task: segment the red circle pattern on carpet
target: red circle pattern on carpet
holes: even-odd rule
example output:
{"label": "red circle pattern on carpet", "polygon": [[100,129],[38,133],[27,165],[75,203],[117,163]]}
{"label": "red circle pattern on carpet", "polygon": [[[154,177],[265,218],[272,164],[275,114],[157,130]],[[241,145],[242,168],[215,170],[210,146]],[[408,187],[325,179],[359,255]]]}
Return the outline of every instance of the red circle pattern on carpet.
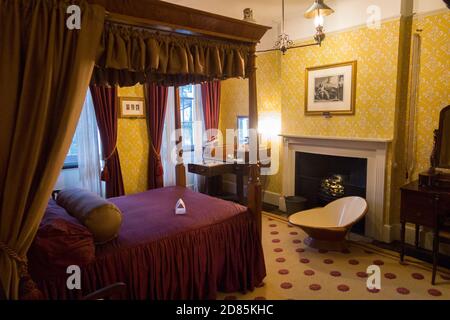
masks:
{"label": "red circle pattern on carpet", "polygon": [[318,284],[312,284],[309,286],[310,290],[314,291],[318,291],[321,290],[321,286]]}
{"label": "red circle pattern on carpet", "polygon": [[[304,253],[311,254],[317,258],[317,253],[324,255],[330,252],[325,249],[311,250],[299,247],[294,250],[298,253]],[[385,265],[385,260],[375,258],[379,257],[378,253],[368,250],[361,250],[368,255],[372,255],[372,264],[379,266]],[[403,287],[394,287],[388,291],[403,295],[409,295],[412,291],[418,293],[414,287],[410,289]],[[423,289],[423,293],[433,297],[439,297],[443,295],[441,291],[435,288]],[[270,235],[281,235],[270,241],[275,244],[285,241],[282,235],[286,233],[280,229],[280,231],[270,231]],[[363,267],[370,265],[370,261],[365,261],[363,257],[361,260],[353,259],[347,259],[348,264],[355,266],[362,264]],[[388,280],[394,280],[402,276],[402,273],[385,272],[383,277]],[[339,292],[350,292],[350,285],[341,283],[335,287]],[[426,276],[420,272],[408,273],[414,280],[424,280]],[[369,276],[366,272],[362,271],[358,272],[354,271],[349,274],[361,279]],[[308,286],[309,290],[314,291],[319,291],[323,289],[321,285],[317,283],[313,283]],[[316,271],[312,268],[303,271],[304,276],[314,278]],[[281,289],[289,289],[293,288],[293,283],[285,281],[280,284]],[[336,278],[343,276],[339,270],[329,271],[329,275]],[[310,257],[300,257],[299,262],[303,264],[307,264],[311,263]],[[322,260],[323,264],[330,265],[335,263],[334,259],[327,258]],[[290,248],[277,247],[272,249],[274,253],[280,253]],[[288,275],[292,273],[287,269],[279,269],[277,274],[284,275]],[[381,290],[375,288],[373,289],[366,288],[367,291],[374,294],[379,293]],[[335,256],[336,260],[336,267],[339,267],[340,263],[346,260],[340,261],[344,258]],[[440,274],[441,279],[446,281],[450,280],[450,276],[445,274]],[[278,257],[275,261],[279,263],[287,262],[285,257]],[[300,233],[296,231],[288,231],[289,236],[299,236]],[[295,244],[303,243],[300,239],[291,238],[291,242]],[[353,254],[349,249],[344,249],[340,251],[343,254]],[[237,296],[229,295],[224,300],[236,300]],[[266,300],[265,296],[260,295],[253,298],[256,300]],[[268,227],[275,228],[279,226],[272,222]],[[405,266],[409,266],[409,263],[399,263]],[[297,270],[291,270],[293,275]],[[292,224],[287,227],[293,228]],[[258,288],[265,285],[262,283]],[[327,287],[322,292],[326,292]],[[274,219],[268,219],[271,221]]]}
{"label": "red circle pattern on carpet", "polygon": [[384,275],[386,279],[392,280],[397,278],[397,276],[395,274],[391,273],[387,273]]}
{"label": "red circle pattern on carpet", "polygon": [[396,289],[398,293],[403,295],[407,295],[411,292],[406,288],[401,287]]}
{"label": "red circle pattern on carpet", "polygon": [[349,286],[345,285],[346,284],[342,284],[338,286],[337,289],[342,292],[346,292],[350,290]]}
{"label": "red circle pattern on carpet", "polygon": [[424,278],[424,276],[422,274],[418,273],[413,273],[412,276],[414,279],[419,280],[423,280]]}
{"label": "red circle pattern on carpet", "polygon": [[331,276],[336,277],[340,277],[342,275],[341,272],[337,271],[331,271],[330,274]]}
{"label": "red circle pattern on carpet", "polygon": [[286,283],[282,283],[281,286],[280,284],[281,288],[286,289],[290,289],[294,286],[290,283],[288,282],[284,282]]}
{"label": "red circle pattern on carpet", "polygon": [[312,276],[316,273],[312,270],[305,270],[304,273],[306,276]]}

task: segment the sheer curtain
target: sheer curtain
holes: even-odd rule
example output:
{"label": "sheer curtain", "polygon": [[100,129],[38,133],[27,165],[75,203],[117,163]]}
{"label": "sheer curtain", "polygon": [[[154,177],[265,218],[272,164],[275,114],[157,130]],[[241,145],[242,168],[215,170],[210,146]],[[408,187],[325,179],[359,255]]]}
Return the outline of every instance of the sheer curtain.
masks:
{"label": "sheer curtain", "polygon": [[[194,88],[194,109],[195,107],[194,118],[193,134],[194,140],[194,151],[192,155],[190,160],[194,163],[202,163],[203,159],[203,147],[205,131],[205,126],[203,110],[202,103],[202,93],[200,85],[195,85]],[[193,181],[193,189],[199,193],[203,188],[205,178],[203,176],[195,174],[191,174],[194,176],[187,180],[189,181]]]}
{"label": "sheer curtain", "polygon": [[80,184],[81,188],[88,190],[97,194],[102,195],[102,191],[100,177],[101,171],[99,138],[98,137],[98,130],[92,98],[90,90],[88,90],[77,128],[78,156],[78,161]]}
{"label": "sheer curtain", "polygon": [[[175,133],[175,127],[174,112],[175,108],[174,93],[174,88],[170,86],[168,93],[167,109],[164,126],[162,147],[161,148],[161,155],[164,171],[164,186],[172,186],[176,185],[175,169],[176,161],[176,153],[175,142],[176,138]],[[195,85],[194,88],[193,137],[194,141],[194,152],[183,152],[183,159],[187,170],[188,163],[202,163],[203,143],[205,130],[203,118],[203,111],[201,99],[201,90],[200,85]],[[196,191],[200,191],[204,182],[203,177],[187,172],[187,187],[189,187]]]}
{"label": "sheer curtain", "polygon": [[174,88],[170,87],[168,90],[167,109],[165,116],[164,128],[163,133],[161,151],[160,153],[163,166],[163,171],[164,187],[177,185],[176,184],[175,168],[176,162],[175,135],[175,125],[174,112],[175,108],[174,93]]}

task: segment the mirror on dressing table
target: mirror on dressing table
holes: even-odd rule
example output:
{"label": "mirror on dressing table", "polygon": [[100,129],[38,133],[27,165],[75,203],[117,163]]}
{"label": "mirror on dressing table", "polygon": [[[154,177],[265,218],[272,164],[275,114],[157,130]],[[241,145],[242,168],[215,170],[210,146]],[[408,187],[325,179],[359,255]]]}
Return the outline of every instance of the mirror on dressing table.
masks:
{"label": "mirror on dressing table", "polygon": [[448,106],[440,112],[439,129],[434,131],[434,136],[433,149],[430,158],[430,167],[428,171],[424,172],[419,175],[419,185],[425,187],[435,187],[439,188],[450,189],[450,174],[444,170],[450,169],[450,106]]}
{"label": "mirror on dressing table", "polygon": [[401,212],[400,216],[401,228],[401,238],[402,246],[400,258],[403,262],[406,248],[405,242],[406,224],[411,223],[415,225],[415,250],[423,251],[419,246],[420,226],[431,229],[433,234],[432,257],[433,265],[432,284],[436,285],[436,274],[439,257],[439,242],[450,242],[450,174],[448,170],[450,169],[450,105],[440,111],[439,128],[434,131],[433,149],[430,158],[430,168],[426,171],[419,174],[419,180],[409,183],[401,188]]}

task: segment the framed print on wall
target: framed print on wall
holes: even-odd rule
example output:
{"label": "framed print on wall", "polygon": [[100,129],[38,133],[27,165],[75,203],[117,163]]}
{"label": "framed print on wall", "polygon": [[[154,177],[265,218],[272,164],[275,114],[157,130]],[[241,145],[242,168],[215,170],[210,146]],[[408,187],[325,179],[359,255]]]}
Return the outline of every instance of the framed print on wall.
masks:
{"label": "framed print on wall", "polygon": [[356,61],[342,63],[308,68],[306,69],[305,90],[305,115],[353,115],[355,111],[356,85],[357,63]]}
{"label": "framed print on wall", "polygon": [[120,111],[120,117],[123,118],[145,118],[145,107],[144,98],[134,97],[120,97],[119,99]]}

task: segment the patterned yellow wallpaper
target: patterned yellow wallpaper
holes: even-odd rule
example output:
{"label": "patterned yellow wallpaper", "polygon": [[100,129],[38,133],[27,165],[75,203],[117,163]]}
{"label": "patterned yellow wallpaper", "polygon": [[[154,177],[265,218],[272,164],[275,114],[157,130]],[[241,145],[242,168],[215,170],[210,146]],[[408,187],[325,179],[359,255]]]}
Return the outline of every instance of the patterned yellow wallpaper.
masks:
{"label": "patterned yellow wallpaper", "polygon": [[429,158],[432,150],[433,130],[438,128],[439,124],[439,113],[441,109],[450,104],[450,26],[450,13],[444,13],[419,17],[414,22],[414,26],[413,30],[422,29],[421,35],[422,43],[420,78],[417,106],[417,130],[416,165],[414,178],[417,178],[419,172],[426,170],[429,166]]}
{"label": "patterned yellow wallpaper", "polygon": [[[273,116],[277,116],[281,122],[282,102],[282,95],[281,66],[280,53],[276,52],[272,52],[258,56],[257,61],[257,77],[258,99],[258,107],[259,119],[265,118],[270,118]],[[280,138],[272,142],[272,149],[277,148],[279,153],[279,166],[277,174],[263,177],[262,181],[264,189],[271,192],[281,193],[282,185],[282,154],[282,139]],[[281,128],[281,132],[283,132],[283,128]]]}
{"label": "patterned yellow wallpaper", "polygon": [[[282,111],[284,133],[302,135],[346,136],[351,137],[393,138],[393,123],[396,95],[397,59],[399,31],[399,20],[387,22],[382,24],[380,29],[361,28],[345,32],[332,34],[327,37],[322,47],[312,47],[293,50],[282,57],[281,63],[283,84],[282,89],[283,104]],[[356,114],[352,116],[335,116],[329,120],[319,116],[304,116],[305,68],[336,63],[356,60],[358,64],[356,96]]]}
{"label": "patterned yellow wallpaper", "polygon": [[[399,29],[399,20],[384,22],[380,29],[361,28],[328,35],[322,47],[311,47],[291,50],[284,56],[274,53],[260,54],[257,59],[258,106],[260,114],[267,112],[281,112],[282,124],[282,133],[298,135],[314,135],[383,138],[392,139],[393,135],[396,94],[397,60]],[[358,60],[356,111],[355,116],[336,116],[330,119],[321,117],[304,115],[304,96],[305,68],[348,61]],[[247,82],[243,80],[228,80],[224,82],[222,93],[221,129],[229,127],[235,128],[236,114],[246,114],[248,106],[248,95]],[[280,174],[269,177],[267,190],[277,193],[282,192],[282,164],[281,162]]]}
{"label": "patterned yellow wallpaper", "polygon": [[248,79],[229,79],[221,82],[221,107],[219,119],[219,129],[223,132],[223,137],[225,140],[225,132],[227,128],[236,128],[237,122],[237,116],[244,116],[248,115],[248,101],[249,97],[248,92]]}
{"label": "patterned yellow wallpaper", "polygon": [[[275,116],[276,114],[281,119],[281,73],[280,56],[278,52],[273,52],[257,56],[257,74],[258,106],[259,118]],[[244,115],[248,115],[248,80],[244,79],[230,79],[222,82],[221,107],[219,127],[225,136],[225,129],[236,129],[237,121],[237,116]],[[264,177],[262,181],[264,189],[277,193],[281,192],[282,179],[280,167],[278,174]],[[281,139],[276,143],[272,144],[272,148],[277,148],[281,153]]]}
{"label": "patterned yellow wallpaper", "polygon": [[[124,186],[126,194],[131,194],[147,190],[148,154],[148,145],[147,128],[145,119],[133,119],[119,118],[118,123],[118,148],[122,171]],[[118,89],[118,95],[125,97],[144,97],[143,88],[140,84],[133,87],[124,87]]]}

